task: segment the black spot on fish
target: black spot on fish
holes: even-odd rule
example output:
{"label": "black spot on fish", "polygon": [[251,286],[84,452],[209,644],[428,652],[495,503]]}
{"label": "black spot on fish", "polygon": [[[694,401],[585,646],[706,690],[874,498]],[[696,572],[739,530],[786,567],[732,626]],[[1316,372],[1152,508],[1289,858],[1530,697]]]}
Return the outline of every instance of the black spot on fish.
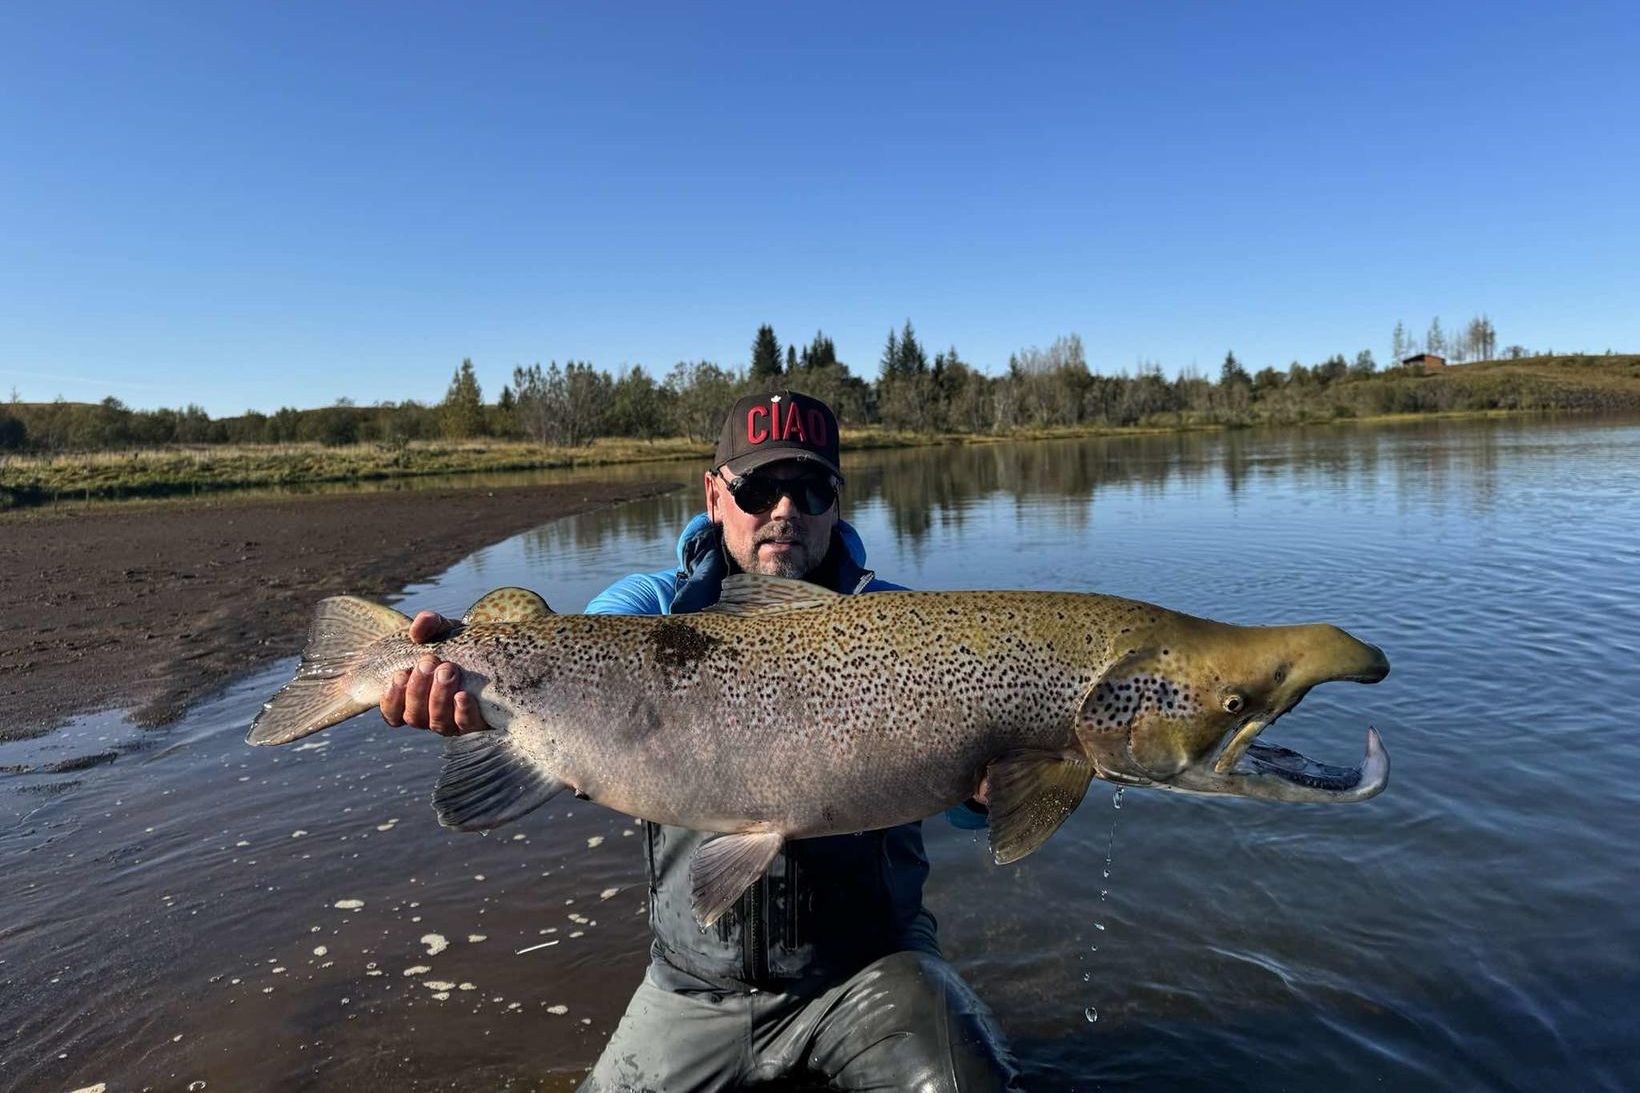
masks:
{"label": "black spot on fish", "polygon": [[648,639],[657,662],[665,667],[684,668],[694,665],[706,656],[720,641],[683,622],[670,619],[655,627]]}

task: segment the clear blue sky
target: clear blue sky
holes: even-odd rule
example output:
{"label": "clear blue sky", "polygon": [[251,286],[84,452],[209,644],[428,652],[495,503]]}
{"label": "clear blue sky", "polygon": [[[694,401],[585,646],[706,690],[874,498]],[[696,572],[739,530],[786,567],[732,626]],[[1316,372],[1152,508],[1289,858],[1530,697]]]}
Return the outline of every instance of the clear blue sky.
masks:
{"label": "clear blue sky", "polygon": [[994,372],[1013,350],[1079,332],[1096,370],[1131,369],[1140,359],[1214,372],[1228,347],[1253,368],[1371,347],[1382,362],[1397,318],[1419,333],[1436,314],[1450,330],[1480,311],[1492,316],[1501,341],[1539,349],[1640,350],[1640,5],[1458,4],[789,5],[210,3],[9,4],[0,13],[0,389],[28,399],[118,397],[140,408],[197,402],[212,412],[440,396],[460,358],[472,356],[490,398],[519,363],[578,358],[612,370],[638,362],[659,376],[685,357],[744,366],[757,324],[771,322],[784,344],[825,329],[855,372],[874,377],[885,333],[910,317],[924,341]]}

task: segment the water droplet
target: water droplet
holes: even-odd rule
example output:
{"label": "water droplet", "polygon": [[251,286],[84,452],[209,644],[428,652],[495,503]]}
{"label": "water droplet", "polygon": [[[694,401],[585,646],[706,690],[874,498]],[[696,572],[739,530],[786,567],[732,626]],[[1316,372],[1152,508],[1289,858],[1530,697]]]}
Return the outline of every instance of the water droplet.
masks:
{"label": "water droplet", "polygon": [[1082,975],[1082,980],[1085,982],[1091,982],[1091,972],[1084,972]]}
{"label": "water droplet", "polygon": [[1099,922],[1095,922],[1094,925],[1097,930],[1102,931],[1106,930],[1105,924]]}
{"label": "water droplet", "polygon": [[1097,1022],[1098,1016],[1095,1007],[1089,1006],[1084,1011],[1084,1016],[1089,1023]]}

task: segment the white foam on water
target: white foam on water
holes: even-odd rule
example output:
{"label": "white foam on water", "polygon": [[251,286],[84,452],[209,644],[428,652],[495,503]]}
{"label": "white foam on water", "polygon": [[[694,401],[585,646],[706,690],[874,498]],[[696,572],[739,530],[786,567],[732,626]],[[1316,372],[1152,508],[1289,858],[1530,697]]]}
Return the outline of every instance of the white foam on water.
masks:
{"label": "white foam on water", "polygon": [[337,901],[333,904],[334,908],[349,911],[361,909],[365,906],[364,900],[353,898],[345,898]]}
{"label": "white foam on water", "polygon": [[435,956],[447,949],[450,942],[442,935],[435,933],[429,933],[421,936],[420,943],[427,947],[429,956]]}

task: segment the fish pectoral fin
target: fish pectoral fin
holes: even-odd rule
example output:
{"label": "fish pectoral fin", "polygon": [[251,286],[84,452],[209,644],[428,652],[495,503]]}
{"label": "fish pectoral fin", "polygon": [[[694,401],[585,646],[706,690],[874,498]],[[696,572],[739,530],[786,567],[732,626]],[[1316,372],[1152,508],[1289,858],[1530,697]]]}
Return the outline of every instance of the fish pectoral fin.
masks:
{"label": "fish pectoral fin", "polygon": [[540,619],[554,614],[541,596],[532,591],[518,587],[502,587],[494,590],[483,596],[470,607],[462,619],[464,625],[503,622],[525,622]]}
{"label": "fish pectoral fin", "polygon": [[466,831],[490,829],[512,821],[543,805],[567,786],[541,769],[534,761],[521,753],[505,730],[489,730],[453,737],[446,743],[444,765],[432,799],[441,825]]}
{"label": "fish pectoral fin", "polygon": [[702,929],[710,926],[733,904],[748,887],[759,879],[782,847],[785,838],[778,831],[762,830],[722,835],[707,841],[694,853],[690,867],[692,906],[698,922]]}
{"label": "fish pectoral fin", "polygon": [[1091,763],[1058,753],[1012,753],[992,761],[988,768],[990,844],[996,864],[1010,864],[1032,853],[1056,831],[1079,805],[1095,772]]}
{"label": "fish pectoral fin", "polygon": [[752,617],[825,606],[842,598],[839,593],[807,581],[756,574],[740,573],[723,578],[719,600],[705,611],[744,617]]}

